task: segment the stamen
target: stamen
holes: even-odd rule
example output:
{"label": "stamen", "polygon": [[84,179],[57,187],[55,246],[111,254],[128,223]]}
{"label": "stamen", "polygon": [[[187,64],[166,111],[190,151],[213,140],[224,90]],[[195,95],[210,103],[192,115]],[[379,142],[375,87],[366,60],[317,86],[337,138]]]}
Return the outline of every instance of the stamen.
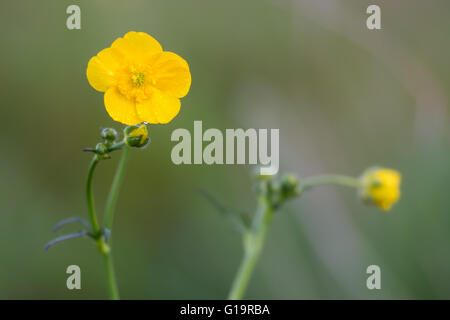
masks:
{"label": "stamen", "polygon": [[138,87],[142,85],[143,85],[144,81],[145,81],[145,77],[144,73],[140,72],[134,72],[131,77],[131,80],[134,86]]}

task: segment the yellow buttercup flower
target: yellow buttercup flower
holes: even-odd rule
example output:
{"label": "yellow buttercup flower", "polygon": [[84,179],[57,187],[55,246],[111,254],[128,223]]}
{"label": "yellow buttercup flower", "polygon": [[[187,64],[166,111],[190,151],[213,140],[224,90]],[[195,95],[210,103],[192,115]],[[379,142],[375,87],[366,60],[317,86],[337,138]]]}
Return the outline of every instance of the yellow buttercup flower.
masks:
{"label": "yellow buttercup flower", "polygon": [[87,69],[87,77],[91,86],[98,91],[105,92],[104,103],[107,111],[113,120],[129,125],[134,125],[144,122],[153,124],[170,122],[180,111],[180,99],[188,93],[191,83],[191,76],[187,62],[175,53],[164,51],[158,41],[146,33],[130,31],[125,36],[114,41],[110,47],[101,51],[89,61]]}
{"label": "yellow buttercup flower", "polygon": [[393,204],[397,202],[400,196],[400,192],[401,176],[399,172],[392,169],[380,168],[370,168],[361,176],[361,194],[363,199],[368,202],[375,205],[385,211],[390,210]]}

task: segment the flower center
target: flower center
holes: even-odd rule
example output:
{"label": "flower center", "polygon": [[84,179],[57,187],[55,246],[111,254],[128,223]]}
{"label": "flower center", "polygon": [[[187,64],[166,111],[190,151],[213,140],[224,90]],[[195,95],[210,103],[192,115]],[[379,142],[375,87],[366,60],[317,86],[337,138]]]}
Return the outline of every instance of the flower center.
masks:
{"label": "flower center", "polygon": [[139,87],[143,85],[145,80],[145,76],[144,73],[140,72],[134,72],[131,76],[131,80],[132,84],[136,87]]}

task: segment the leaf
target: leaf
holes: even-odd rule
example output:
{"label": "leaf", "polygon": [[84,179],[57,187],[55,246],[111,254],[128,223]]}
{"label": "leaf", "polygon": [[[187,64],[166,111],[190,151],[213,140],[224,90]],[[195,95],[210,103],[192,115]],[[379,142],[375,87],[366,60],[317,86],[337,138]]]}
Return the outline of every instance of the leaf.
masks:
{"label": "leaf", "polygon": [[232,223],[237,229],[239,232],[243,233],[247,231],[248,227],[243,218],[242,215],[235,213],[235,211],[227,207],[222,204],[212,195],[208,192],[204,190],[200,189],[201,190],[198,190],[201,195],[206,198],[213,207],[217,209],[218,212],[224,215],[229,218]]}
{"label": "leaf", "polygon": [[45,251],[47,251],[49,247],[50,247],[57,243],[67,240],[80,237],[82,236],[89,235],[89,234],[86,230],[82,230],[80,231],[59,237],[47,243],[45,247],[44,248]]}
{"label": "leaf", "polygon": [[80,217],[73,217],[64,220],[58,223],[53,229],[54,233],[55,232],[61,228],[63,226],[69,223],[76,222],[80,223],[81,224],[88,228],[90,230],[92,230],[92,228],[90,224],[84,219]]}
{"label": "leaf", "polygon": [[104,242],[106,243],[108,241],[111,234],[111,230],[105,227],[104,230]]}

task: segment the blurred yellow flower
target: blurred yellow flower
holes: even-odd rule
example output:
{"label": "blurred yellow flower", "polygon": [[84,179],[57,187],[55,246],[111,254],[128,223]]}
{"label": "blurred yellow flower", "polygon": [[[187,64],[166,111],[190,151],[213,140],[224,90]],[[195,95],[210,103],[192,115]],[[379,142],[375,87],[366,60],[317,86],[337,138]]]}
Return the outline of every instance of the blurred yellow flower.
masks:
{"label": "blurred yellow flower", "polygon": [[397,202],[400,196],[400,190],[401,176],[399,172],[391,169],[381,168],[370,168],[361,176],[362,190],[362,198],[367,201],[386,211],[391,209],[392,205]]}
{"label": "blurred yellow flower", "polygon": [[123,38],[119,38],[114,41],[110,48],[106,48],[90,59],[87,69],[87,77],[91,86],[98,91],[105,92],[104,101],[106,109],[112,119],[127,125],[133,125],[145,122],[153,124],[170,122],[180,111],[180,98],[184,97],[189,91],[191,82],[191,76],[187,62],[175,53],[164,51],[158,41],[146,33],[130,31]]}

